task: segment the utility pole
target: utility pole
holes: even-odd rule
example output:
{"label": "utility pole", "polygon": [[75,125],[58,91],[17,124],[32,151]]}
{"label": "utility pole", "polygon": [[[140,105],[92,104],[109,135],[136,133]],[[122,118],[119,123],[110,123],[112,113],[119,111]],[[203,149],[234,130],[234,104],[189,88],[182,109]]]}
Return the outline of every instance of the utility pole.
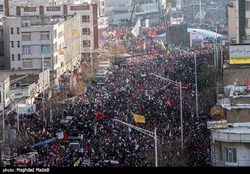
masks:
{"label": "utility pole", "polygon": [[43,118],[45,121],[45,125],[46,125],[45,110],[45,87],[44,72],[44,55],[42,52],[42,66],[43,80],[43,88],[42,95],[43,93],[42,100],[43,104],[42,102],[43,105]]}
{"label": "utility pole", "polygon": [[3,125],[2,137],[2,141],[4,144],[5,140],[5,133],[4,135],[5,131],[5,84],[3,81],[2,85],[2,89],[3,93],[2,91],[3,97],[3,105],[2,120],[3,124],[2,127]]}
{"label": "utility pole", "polygon": [[157,145],[157,129],[155,126],[154,132],[138,127],[127,123],[122,121],[118,119],[112,119],[112,121],[121,123],[122,124],[132,128],[138,131],[151,137],[154,139],[155,147],[155,167],[158,167],[158,160]]}
{"label": "utility pole", "polygon": [[195,85],[196,99],[196,115],[197,119],[199,115],[198,106],[198,89],[197,80],[198,82],[197,77],[197,64],[196,53],[194,53],[195,68]]}

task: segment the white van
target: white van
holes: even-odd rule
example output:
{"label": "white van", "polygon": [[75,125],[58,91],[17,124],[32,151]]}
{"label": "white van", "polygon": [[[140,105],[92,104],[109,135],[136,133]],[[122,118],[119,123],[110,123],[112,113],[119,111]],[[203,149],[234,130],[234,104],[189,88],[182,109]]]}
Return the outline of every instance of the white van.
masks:
{"label": "white van", "polygon": [[106,60],[108,61],[99,61],[99,65],[98,66],[99,70],[107,70],[111,67],[111,63],[110,60]]}
{"label": "white van", "polygon": [[110,73],[108,70],[100,70],[96,73],[95,78],[95,80],[98,85],[101,85],[105,83],[108,78],[108,77]]}

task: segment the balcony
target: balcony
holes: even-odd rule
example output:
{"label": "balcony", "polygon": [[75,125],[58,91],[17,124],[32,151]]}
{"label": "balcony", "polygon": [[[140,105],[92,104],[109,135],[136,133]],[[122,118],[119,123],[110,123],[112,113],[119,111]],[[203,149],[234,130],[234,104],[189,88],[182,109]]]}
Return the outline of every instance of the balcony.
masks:
{"label": "balcony", "polygon": [[250,160],[237,160],[237,162],[228,162],[221,160],[213,159],[213,164],[212,164],[213,166],[222,167],[243,167],[250,166]]}

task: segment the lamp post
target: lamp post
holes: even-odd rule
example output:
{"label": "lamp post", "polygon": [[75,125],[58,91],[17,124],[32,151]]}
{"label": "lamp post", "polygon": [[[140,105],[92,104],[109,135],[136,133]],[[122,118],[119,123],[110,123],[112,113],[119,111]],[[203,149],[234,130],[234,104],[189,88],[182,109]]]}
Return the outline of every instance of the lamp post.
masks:
{"label": "lamp post", "polygon": [[42,66],[43,80],[43,86],[42,90],[43,88],[42,94],[43,96],[42,97],[43,111],[43,119],[45,120],[45,124],[46,126],[45,112],[45,100],[44,102],[45,98],[45,89],[44,84],[45,86],[44,77],[44,63],[45,65],[44,59],[44,55],[42,52]]}
{"label": "lamp post", "polygon": [[214,41],[214,66],[216,70],[218,67],[218,53],[217,40],[217,36],[218,38],[217,34],[218,30],[218,25],[217,27],[218,23],[216,21],[216,31]]}
{"label": "lamp post", "polygon": [[127,123],[122,121],[118,119],[112,119],[112,121],[118,122],[134,129],[151,137],[154,138],[155,148],[155,167],[158,167],[158,162],[157,147],[157,129],[155,126],[154,132],[138,127]]}
{"label": "lamp post", "polygon": [[179,90],[180,96],[180,112],[181,126],[180,124],[181,130],[181,145],[182,151],[184,146],[183,135],[183,112],[182,97],[182,85],[181,81],[179,82],[174,81],[170,79],[166,78],[163,77],[153,73],[149,73],[149,74],[161,79],[171,83],[180,88]]}
{"label": "lamp post", "polygon": [[199,115],[198,108],[198,93],[197,78],[197,64],[196,53],[194,53],[195,68],[195,85],[196,99],[196,117],[200,116]]}
{"label": "lamp post", "polygon": [[5,133],[4,135],[5,129],[5,84],[3,81],[2,86],[2,90],[3,98],[2,96],[3,100],[3,104],[2,119],[3,124],[2,127],[3,127],[2,134],[2,141],[4,144],[5,138]]}

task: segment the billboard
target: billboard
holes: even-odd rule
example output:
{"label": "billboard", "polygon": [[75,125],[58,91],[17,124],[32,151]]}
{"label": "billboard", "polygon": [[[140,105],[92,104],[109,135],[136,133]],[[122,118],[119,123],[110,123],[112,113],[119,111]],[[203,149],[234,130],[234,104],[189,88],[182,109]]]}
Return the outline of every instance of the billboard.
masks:
{"label": "billboard", "polygon": [[101,17],[99,18],[98,19],[98,29],[100,29],[107,28],[109,25],[108,17]]}
{"label": "billboard", "polygon": [[233,65],[234,64],[250,64],[250,45],[248,44],[233,44],[235,45],[230,45],[229,50],[229,63]]}
{"label": "billboard", "polygon": [[32,114],[36,112],[36,105],[34,104],[17,104],[17,110],[18,114],[28,114],[26,115]]}

